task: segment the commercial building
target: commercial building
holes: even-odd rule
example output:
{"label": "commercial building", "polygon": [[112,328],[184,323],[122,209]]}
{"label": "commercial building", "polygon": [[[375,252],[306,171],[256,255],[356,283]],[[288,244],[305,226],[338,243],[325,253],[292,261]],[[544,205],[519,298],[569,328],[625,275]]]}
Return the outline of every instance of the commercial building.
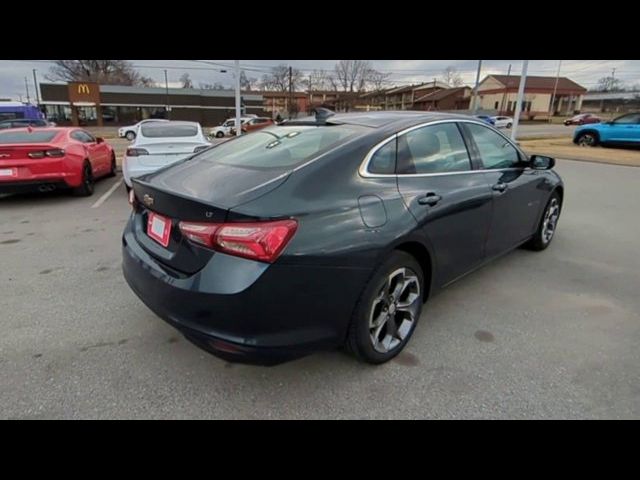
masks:
{"label": "commercial building", "polygon": [[582,112],[599,113],[621,113],[640,111],[640,91],[626,91],[624,92],[590,92],[585,94],[582,105]]}
{"label": "commercial building", "polygon": [[[235,92],[231,90],[207,90],[183,88],[156,88],[71,82],[67,84],[40,83],[41,105],[47,118],[61,125],[117,125],[130,124],[148,118],[168,118],[172,120],[180,120],[195,121],[207,126],[220,124],[224,119],[235,116]],[[242,92],[243,113],[264,115],[262,94],[254,92]]]}
{"label": "commercial building", "polygon": [[[572,114],[581,111],[583,99],[587,89],[566,77],[559,77],[527,76],[524,90],[524,98],[521,110],[522,118],[548,117],[551,111],[555,114]],[[502,115],[514,115],[520,81],[520,75],[487,75],[478,86],[478,104],[480,109],[497,111]],[[553,97],[553,107],[550,105]]]}
{"label": "commercial building", "polygon": [[452,110],[465,110],[469,108],[471,93],[471,87],[457,87],[433,91],[416,99],[413,104],[413,110],[441,111]]}

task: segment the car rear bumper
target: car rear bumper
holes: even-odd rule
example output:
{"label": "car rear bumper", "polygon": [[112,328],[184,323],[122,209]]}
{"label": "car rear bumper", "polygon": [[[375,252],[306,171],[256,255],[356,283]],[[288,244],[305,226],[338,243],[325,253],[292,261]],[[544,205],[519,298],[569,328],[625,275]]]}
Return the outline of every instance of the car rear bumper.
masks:
{"label": "car rear bumper", "polygon": [[265,365],[278,363],[303,356],[317,350],[335,348],[343,343],[354,306],[370,274],[368,269],[318,266],[267,264],[216,253],[202,270],[192,275],[183,275],[172,272],[147,253],[136,239],[128,225],[123,236],[123,273],[130,287],[153,312],[179,330],[193,343],[219,357],[232,361]]}
{"label": "car rear bumper", "polygon": [[64,189],[69,188],[69,185],[64,181],[56,179],[50,180],[40,180],[6,181],[0,181],[0,194],[39,192],[46,192],[58,189]]}

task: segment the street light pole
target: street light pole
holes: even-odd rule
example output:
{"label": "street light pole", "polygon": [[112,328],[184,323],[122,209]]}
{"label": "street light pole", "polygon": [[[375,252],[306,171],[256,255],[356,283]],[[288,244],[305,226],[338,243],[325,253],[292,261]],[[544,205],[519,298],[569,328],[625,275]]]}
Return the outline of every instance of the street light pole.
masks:
{"label": "street light pole", "polygon": [[479,81],[480,77],[482,64],[482,60],[478,60],[478,65],[474,90],[473,103],[472,112],[475,114],[477,110],[477,102]]}
{"label": "street light pole", "polygon": [[553,92],[551,100],[550,109],[550,117],[552,117],[553,116],[555,112],[554,105],[557,88],[561,66],[562,64],[562,60],[560,60],[558,66],[556,78],[555,80]]}
{"label": "street light pole", "polygon": [[528,60],[524,60],[523,63],[522,70],[518,92],[516,103],[516,105],[511,134],[511,139],[515,141],[521,112],[527,73],[528,64]]}
{"label": "street light pole", "polygon": [[38,84],[37,82],[36,69],[33,69],[33,73],[34,85],[36,97],[37,105],[40,106],[40,100]]}
{"label": "street light pole", "polygon": [[167,71],[165,68],[164,72],[165,80],[166,104],[166,108],[167,118],[170,119],[170,114],[169,97],[168,80]]}
{"label": "street light pole", "polygon": [[236,136],[241,136],[241,125],[240,121],[241,117],[240,84],[240,71],[239,60],[235,60],[235,114],[235,124]]}
{"label": "street light pole", "polygon": [[25,76],[24,78],[26,91],[27,103],[30,103],[30,100],[29,91],[27,77]]}

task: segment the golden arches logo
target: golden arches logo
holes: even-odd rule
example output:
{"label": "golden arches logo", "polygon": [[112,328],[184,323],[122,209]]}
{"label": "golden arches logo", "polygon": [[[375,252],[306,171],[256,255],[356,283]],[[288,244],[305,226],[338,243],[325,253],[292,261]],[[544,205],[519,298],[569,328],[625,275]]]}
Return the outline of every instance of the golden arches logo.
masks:
{"label": "golden arches logo", "polygon": [[83,93],[86,94],[90,94],[90,90],[88,85],[86,84],[79,84],[77,88],[78,95],[79,94]]}

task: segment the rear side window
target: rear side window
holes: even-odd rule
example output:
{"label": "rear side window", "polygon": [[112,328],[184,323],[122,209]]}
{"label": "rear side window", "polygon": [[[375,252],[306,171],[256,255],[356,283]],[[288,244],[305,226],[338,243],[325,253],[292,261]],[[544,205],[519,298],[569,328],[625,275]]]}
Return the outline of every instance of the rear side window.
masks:
{"label": "rear side window", "polygon": [[193,125],[170,125],[160,122],[155,122],[151,123],[147,123],[140,126],[143,137],[154,138],[181,137],[192,137],[198,135],[198,128]]}
{"label": "rear side window", "polygon": [[626,115],[618,118],[614,120],[615,125],[616,124],[639,124],[640,122],[640,114],[629,114],[631,115]]}
{"label": "rear side window", "polygon": [[520,161],[519,155],[515,147],[507,140],[503,136],[488,128],[478,124],[468,123],[466,125],[478,149],[483,164],[485,169],[499,169],[516,167]]}
{"label": "rear side window", "polygon": [[32,143],[34,144],[41,143],[51,142],[58,133],[57,131],[42,131],[24,132],[22,131],[18,132],[9,130],[5,132],[0,132],[0,144],[11,144],[15,143],[22,144],[27,144]]}
{"label": "rear side window", "polygon": [[368,172],[374,174],[394,174],[396,165],[396,148],[397,142],[395,138],[394,138],[376,151],[371,158],[368,167]]}
{"label": "rear side window", "polygon": [[455,123],[444,123],[424,127],[410,131],[398,137],[397,155],[398,169],[398,174],[417,174],[444,173],[471,170],[470,159],[460,131]]}
{"label": "rear side window", "polygon": [[199,160],[248,168],[263,169],[292,167],[300,164],[320,153],[340,144],[356,133],[361,131],[362,127],[350,125],[337,125],[328,127],[302,126],[274,127],[259,130],[253,133],[236,138],[201,153],[192,158]]}

